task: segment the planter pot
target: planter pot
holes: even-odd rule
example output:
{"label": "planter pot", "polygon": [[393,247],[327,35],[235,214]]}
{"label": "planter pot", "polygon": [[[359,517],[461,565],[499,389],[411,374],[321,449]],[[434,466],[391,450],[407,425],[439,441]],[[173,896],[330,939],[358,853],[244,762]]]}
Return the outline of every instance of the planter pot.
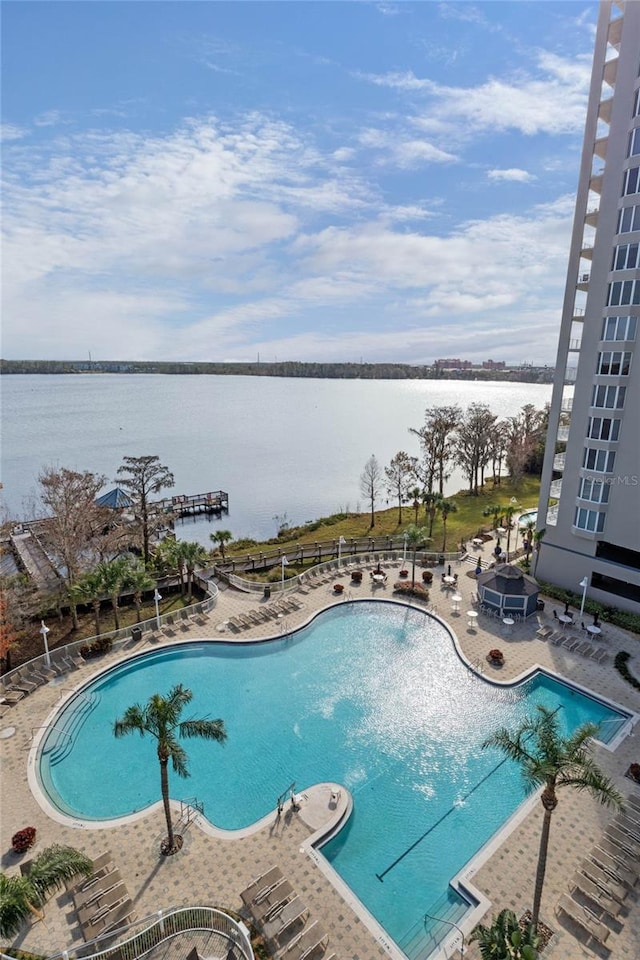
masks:
{"label": "planter pot", "polygon": [[363,577],[362,571],[353,571],[351,575],[351,578],[352,582],[361,582]]}
{"label": "planter pot", "polygon": [[640,783],[640,763],[631,763],[628,769],[627,774],[630,778],[636,782]]}
{"label": "planter pot", "polygon": [[404,579],[408,578],[409,574],[409,570],[400,570],[399,573],[399,577],[403,579]]}
{"label": "planter pot", "polygon": [[425,584],[431,584],[433,579],[433,573],[430,571],[424,571],[422,574],[422,579]]}
{"label": "planter pot", "polygon": [[18,854],[24,853],[27,850],[35,843],[36,837],[36,829],[32,827],[26,827],[14,834],[11,841],[13,851]]}
{"label": "planter pot", "polygon": [[344,585],[339,583],[335,583],[337,584],[334,584],[333,589],[336,594],[340,594],[342,593],[344,589]]}

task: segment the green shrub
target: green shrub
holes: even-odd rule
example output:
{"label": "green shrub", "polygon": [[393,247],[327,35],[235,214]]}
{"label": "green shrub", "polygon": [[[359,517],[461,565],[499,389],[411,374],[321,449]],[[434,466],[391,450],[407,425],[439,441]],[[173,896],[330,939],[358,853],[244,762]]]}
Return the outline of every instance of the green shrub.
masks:
{"label": "green shrub", "polygon": [[[590,615],[597,615],[601,620],[635,633],[640,634],[640,615],[627,611],[620,610],[609,605],[605,605],[593,600],[587,599],[585,603],[584,612]],[[567,601],[575,607],[579,608],[582,601],[581,595],[572,592],[553,584],[538,579],[541,592],[547,596],[563,603]]]}
{"label": "green shrub", "polygon": [[421,584],[417,582],[413,585],[410,581],[397,581],[394,585],[394,593],[406,596],[413,596],[426,602],[429,600],[429,591]]}
{"label": "green shrub", "polygon": [[628,682],[636,689],[640,690],[640,681],[631,672],[628,666],[628,662],[631,657],[631,654],[625,651],[621,651],[616,656],[614,660],[614,665],[623,678]]}

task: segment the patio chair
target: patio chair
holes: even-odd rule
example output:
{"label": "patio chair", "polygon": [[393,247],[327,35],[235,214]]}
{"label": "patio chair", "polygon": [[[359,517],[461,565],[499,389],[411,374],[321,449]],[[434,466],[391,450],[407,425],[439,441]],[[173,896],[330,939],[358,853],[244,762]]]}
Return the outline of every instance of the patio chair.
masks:
{"label": "patio chair", "polygon": [[107,850],[92,861],[93,873],[88,877],[83,877],[78,882],[73,878],[65,882],[66,889],[72,893],[86,889],[94,883],[105,873],[114,868],[113,859],[111,851]]}
{"label": "patio chair", "polygon": [[620,846],[615,840],[611,839],[605,834],[599,841],[595,851],[599,856],[601,852],[623,866],[624,868],[633,872],[638,876],[638,860],[635,854],[631,851]]}
{"label": "patio chair", "polygon": [[304,921],[308,913],[308,909],[301,899],[296,896],[285,904],[273,916],[269,915],[263,924],[262,931],[265,938],[270,941],[281,942],[287,938],[291,939],[297,926]]}
{"label": "patio chair", "polygon": [[246,906],[251,903],[259,893],[284,878],[282,871],[276,864],[252,880],[250,884],[240,894],[243,902]]}
{"label": "patio chair", "polygon": [[133,903],[129,897],[115,905],[93,922],[89,922],[83,929],[83,936],[89,940],[125,924],[125,922],[132,920],[135,916]]}
{"label": "patio chair", "polygon": [[591,658],[596,662],[601,664],[606,662],[609,658],[609,654],[605,649],[601,648],[594,648]]}
{"label": "patio chair", "polygon": [[593,939],[599,944],[604,945],[611,932],[609,928],[604,924],[587,908],[579,904],[567,895],[563,895],[558,903],[557,910],[562,912],[588,933],[589,937]]}
{"label": "patio chair", "polygon": [[621,902],[613,898],[611,893],[606,892],[599,885],[583,874],[578,873],[573,876],[571,884],[572,893],[577,890],[591,902],[595,905],[599,920],[608,917],[616,920],[622,908]]}
{"label": "patio chair", "polygon": [[93,918],[108,912],[111,907],[121,902],[127,898],[127,890],[125,884],[122,880],[107,889],[103,891],[96,891],[84,906],[77,908],[77,913],[80,924],[83,925],[89,923]]}
{"label": "patio chair", "polygon": [[293,897],[294,893],[291,883],[286,879],[282,879],[271,888],[264,896],[260,895],[248,906],[250,912],[253,919],[256,924],[261,924],[270,913],[274,912],[275,908],[285,903]]}
{"label": "patio chair", "polygon": [[547,640],[553,633],[553,629],[549,626],[541,626],[536,632],[536,636],[543,640]]}
{"label": "patio chair", "polygon": [[606,837],[621,848],[627,853],[632,855],[637,858],[640,854],[640,848],[632,836],[624,832],[614,825],[610,825],[606,831]]}
{"label": "patio chair", "polygon": [[624,882],[621,878],[616,879],[592,861],[592,860],[584,859],[580,866],[580,871],[600,887],[604,889],[608,895],[621,903],[625,900],[629,892],[629,885]]}
{"label": "patio chair", "polygon": [[640,813],[640,797],[633,794],[629,794],[625,799],[625,803],[628,807],[632,807]]}
{"label": "patio chair", "polygon": [[620,813],[615,817],[614,822],[615,826],[620,828],[624,833],[629,835],[636,843],[640,844],[640,828],[637,822],[631,818],[627,817],[625,813]]}
{"label": "patio chair", "polygon": [[567,636],[565,635],[560,644],[571,652],[574,652],[581,642],[577,637],[571,635]]}
{"label": "patio chair", "polygon": [[617,859],[611,854],[601,847],[597,845],[591,852],[590,856],[593,862],[604,870],[609,875],[613,878],[614,882],[622,882],[633,888],[637,882],[638,878],[637,870],[628,869],[622,861]]}
{"label": "patio chair", "polygon": [[318,921],[315,921],[308,926],[283,949],[280,954],[280,960],[306,960],[307,957],[311,957],[321,946],[325,946],[328,940],[328,936],[321,925]]}
{"label": "patio chair", "polygon": [[94,878],[90,884],[86,887],[71,891],[74,904],[77,910],[85,908],[109,891],[122,882],[122,877],[118,868],[114,868],[101,875]]}
{"label": "patio chair", "polygon": [[8,704],[13,705],[26,697],[27,693],[23,690],[15,688],[7,688],[9,689],[3,690],[1,695],[4,702]]}

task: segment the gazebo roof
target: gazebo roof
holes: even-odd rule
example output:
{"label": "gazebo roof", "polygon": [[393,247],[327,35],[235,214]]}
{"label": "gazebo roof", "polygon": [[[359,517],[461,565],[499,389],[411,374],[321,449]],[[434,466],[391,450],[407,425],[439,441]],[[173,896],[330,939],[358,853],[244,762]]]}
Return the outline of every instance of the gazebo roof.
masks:
{"label": "gazebo roof", "polygon": [[504,595],[515,596],[530,596],[539,593],[539,587],[535,579],[527,575],[518,567],[511,564],[501,564],[478,575],[477,580],[478,586]]}
{"label": "gazebo roof", "polygon": [[103,495],[96,500],[96,505],[107,507],[114,509],[123,509],[133,506],[133,501],[122,488],[117,487]]}

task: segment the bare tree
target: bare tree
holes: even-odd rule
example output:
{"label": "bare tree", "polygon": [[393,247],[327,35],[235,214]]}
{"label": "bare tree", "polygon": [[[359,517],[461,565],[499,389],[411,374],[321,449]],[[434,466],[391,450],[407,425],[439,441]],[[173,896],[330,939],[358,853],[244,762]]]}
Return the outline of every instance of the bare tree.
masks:
{"label": "bare tree", "polygon": [[424,460],[429,466],[427,481],[425,488],[428,493],[432,492],[437,480],[438,492],[442,496],[444,492],[444,484],[450,475],[447,468],[454,458],[455,447],[454,442],[454,434],[462,418],[462,410],[458,405],[427,408],[425,412],[425,425],[419,429],[410,428],[410,432],[419,437]]}
{"label": "bare tree", "polygon": [[490,439],[496,418],[487,405],[471,403],[457,429],[455,459],[465,475],[469,484],[469,493],[475,496],[479,495],[479,488],[484,478],[484,471],[490,460]]}
{"label": "bare tree", "polygon": [[376,457],[373,454],[366,463],[363,471],[360,477],[360,487],[362,495],[369,501],[371,510],[371,519],[370,528],[375,527],[375,503],[381,492],[383,480],[381,469]]}
{"label": "bare tree", "polygon": [[390,496],[397,498],[398,504],[398,525],[402,525],[402,504],[407,499],[413,476],[413,458],[403,451],[399,451],[392,459],[388,467],[385,467],[386,489]]}
{"label": "bare tree", "polygon": [[40,500],[47,514],[46,533],[48,546],[67,581],[74,582],[83,570],[91,566],[101,552],[103,546],[104,532],[109,526],[113,514],[108,508],[97,506],[96,497],[106,482],[106,477],[86,471],[82,473],[64,468],[60,469],[46,468],[38,477]]}
{"label": "bare tree", "polygon": [[123,465],[117,471],[118,481],[124,489],[130,493],[134,501],[142,535],[142,548],[145,564],[149,559],[149,543],[155,518],[149,508],[150,502],[148,497],[158,493],[163,489],[170,488],[174,486],[174,477],[167,467],[162,464],[157,456],[143,456],[141,457],[124,457]]}

